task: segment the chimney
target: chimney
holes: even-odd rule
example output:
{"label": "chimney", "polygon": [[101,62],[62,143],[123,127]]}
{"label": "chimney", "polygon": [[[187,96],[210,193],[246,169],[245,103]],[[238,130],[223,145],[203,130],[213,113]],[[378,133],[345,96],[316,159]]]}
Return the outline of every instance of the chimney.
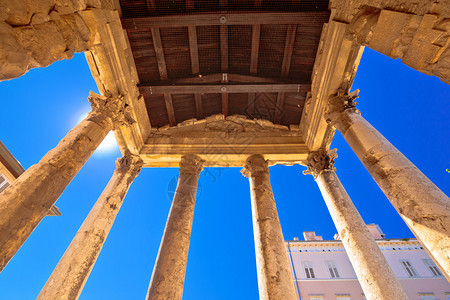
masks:
{"label": "chimney", "polygon": [[381,230],[379,226],[376,224],[366,224],[367,228],[371,234],[374,239],[376,240],[380,239],[384,239],[385,235]]}
{"label": "chimney", "polygon": [[294,241],[298,241],[300,239],[298,237],[294,237],[293,239]]}
{"label": "chimney", "polygon": [[322,236],[316,236],[315,232],[313,231],[305,231],[307,232],[303,232],[303,235],[306,241],[310,241],[317,240],[315,241],[323,240]]}

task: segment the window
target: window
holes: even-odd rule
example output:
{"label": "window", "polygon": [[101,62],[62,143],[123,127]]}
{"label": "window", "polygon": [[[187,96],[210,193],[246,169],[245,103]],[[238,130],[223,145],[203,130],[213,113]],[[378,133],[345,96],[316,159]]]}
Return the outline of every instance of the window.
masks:
{"label": "window", "polygon": [[309,296],[309,300],[324,300],[324,295],[320,294],[310,294]]}
{"label": "window", "polygon": [[351,300],[350,295],[348,294],[336,294],[336,300]]}
{"label": "window", "polygon": [[433,259],[424,259],[423,261],[425,265],[430,271],[434,277],[441,277],[443,276],[440,270],[439,269],[432,260]]}
{"label": "window", "polygon": [[9,180],[2,174],[0,174],[0,193],[7,188],[10,184]]}
{"label": "window", "polygon": [[340,278],[340,276],[335,263],[334,261],[326,261],[327,268],[332,279],[333,278]]}
{"label": "window", "polygon": [[419,293],[420,300],[435,300],[435,298],[433,293]]}
{"label": "window", "polygon": [[447,292],[443,295],[445,296],[445,300],[450,300],[450,293],[447,293]]}
{"label": "window", "polygon": [[400,262],[405,270],[408,276],[411,277],[417,277],[417,274],[415,270],[411,264],[409,260],[400,260]]}
{"label": "window", "polygon": [[312,265],[313,264],[309,261],[304,261],[303,263],[302,261],[303,268],[305,272],[306,278],[316,278],[314,272]]}

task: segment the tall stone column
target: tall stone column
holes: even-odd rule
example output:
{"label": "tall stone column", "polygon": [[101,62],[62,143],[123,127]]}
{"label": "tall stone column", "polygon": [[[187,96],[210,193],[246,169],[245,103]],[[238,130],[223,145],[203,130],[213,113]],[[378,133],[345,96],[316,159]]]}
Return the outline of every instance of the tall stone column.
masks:
{"label": "tall stone column", "polygon": [[343,244],[367,299],[376,300],[384,299],[388,300],[393,299],[401,299],[408,300],[407,296],[383,254],[367,228],[362,218],[336,175],[334,166],[334,158],[337,157],[335,149],[327,152],[323,151],[313,152],[309,155],[307,165],[309,169],[303,173],[313,175],[319,187],[335,225],[342,240]]}
{"label": "tall stone column", "polygon": [[242,171],[243,175],[249,178],[251,193],[252,213],[257,269],[257,273],[260,300],[282,300],[297,299],[293,279],[291,272],[287,253],[275,202],[271,187],[268,166],[267,162],[262,155],[253,155],[248,158]]}
{"label": "tall stone column", "polygon": [[103,246],[121,206],[128,190],[131,184],[142,168],[143,163],[139,156],[131,155],[126,155],[116,161],[116,168],[112,177],[96,203],[83,223],[69,246],[40,293],[37,299],[41,300],[62,299],[78,299]]}
{"label": "tall stone column", "polygon": [[450,199],[436,186],[384,137],[363,118],[355,107],[353,100],[357,97],[357,91],[349,95],[339,93],[335,96],[330,98],[327,111],[325,116],[340,132],[398,212],[414,234],[418,238],[430,255],[441,268],[450,281]]}
{"label": "tall stone column", "polygon": [[198,179],[202,169],[203,162],[200,157],[193,155],[187,155],[182,157],[180,162],[178,182],[166,225],[150,283],[147,296],[147,300],[164,300],[168,299],[181,300],[182,298],[184,282],[190,239],[196,196]]}
{"label": "tall stone column", "polygon": [[132,122],[131,118],[125,113],[125,105],[122,98],[103,97],[91,92],[89,99],[93,108],[88,116],[66,135],[57,146],[45,155],[38,164],[32,166],[27,170],[8,188],[0,195],[0,271],[4,268],[56,201],[87,160],[109,132],[117,126],[126,125]]}

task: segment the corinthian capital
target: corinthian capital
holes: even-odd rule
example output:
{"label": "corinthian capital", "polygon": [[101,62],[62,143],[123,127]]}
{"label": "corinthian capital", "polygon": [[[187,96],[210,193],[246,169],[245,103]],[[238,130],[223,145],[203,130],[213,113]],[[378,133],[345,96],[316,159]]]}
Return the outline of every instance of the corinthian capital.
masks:
{"label": "corinthian capital", "polygon": [[203,164],[204,162],[199,156],[195,155],[183,155],[181,159],[179,165],[179,171],[180,175],[184,174],[199,175],[203,169]]}
{"label": "corinthian capital", "polygon": [[128,173],[134,178],[138,175],[144,164],[141,158],[137,155],[133,155],[129,153],[128,153],[124,156],[116,160],[116,168],[117,172],[122,173]]}
{"label": "corinthian capital", "polygon": [[97,117],[105,117],[109,119],[112,123],[114,129],[120,126],[129,126],[135,122],[130,115],[130,108],[125,102],[122,95],[114,97],[110,95],[105,96],[99,95],[91,91],[89,95],[88,99],[91,104],[92,110],[90,117],[94,119],[94,122]]}
{"label": "corinthian capital", "polygon": [[325,116],[327,119],[337,113],[338,114],[350,109],[356,110],[357,102],[353,101],[359,97],[359,90],[355,90],[355,91],[349,94],[341,91],[338,91],[335,95],[330,97],[328,101],[328,105],[326,111]]}
{"label": "corinthian capital", "polygon": [[334,159],[338,157],[337,153],[337,149],[333,149],[328,151],[324,150],[315,151],[310,153],[308,157],[307,164],[307,170],[302,173],[306,175],[309,174],[313,175],[315,179],[324,171],[335,171],[334,163]]}
{"label": "corinthian capital", "polygon": [[258,173],[268,173],[268,163],[261,154],[254,154],[247,158],[246,162],[241,172],[245,177],[249,177]]}

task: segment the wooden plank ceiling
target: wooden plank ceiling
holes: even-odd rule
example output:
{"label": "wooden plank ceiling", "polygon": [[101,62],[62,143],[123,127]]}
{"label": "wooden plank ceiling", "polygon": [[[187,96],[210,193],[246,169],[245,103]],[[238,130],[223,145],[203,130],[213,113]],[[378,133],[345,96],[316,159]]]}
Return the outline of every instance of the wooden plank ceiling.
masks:
{"label": "wooden plank ceiling", "polygon": [[211,115],[221,113],[225,115],[240,114],[253,118],[267,119],[275,123],[284,125],[299,124],[306,95],[310,88],[312,72],[323,24],[329,20],[328,1],[318,0],[120,0],[123,26],[127,31],[140,82],[139,89],[144,97],[152,127],[161,127],[168,124],[172,126],[191,118],[201,119]]}

